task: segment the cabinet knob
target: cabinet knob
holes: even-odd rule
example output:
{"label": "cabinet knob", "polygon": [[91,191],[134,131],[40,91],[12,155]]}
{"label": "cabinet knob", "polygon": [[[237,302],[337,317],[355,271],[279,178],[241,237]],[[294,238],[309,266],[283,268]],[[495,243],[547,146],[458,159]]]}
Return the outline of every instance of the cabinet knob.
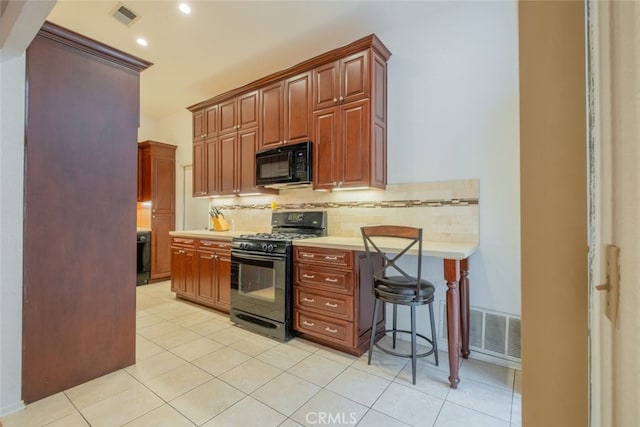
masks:
{"label": "cabinet knob", "polygon": [[343,96],[340,96],[339,99],[341,102],[345,99],[344,98]]}
{"label": "cabinet knob", "polygon": [[284,140],[284,144],[287,144],[289,142],[286,140]]}

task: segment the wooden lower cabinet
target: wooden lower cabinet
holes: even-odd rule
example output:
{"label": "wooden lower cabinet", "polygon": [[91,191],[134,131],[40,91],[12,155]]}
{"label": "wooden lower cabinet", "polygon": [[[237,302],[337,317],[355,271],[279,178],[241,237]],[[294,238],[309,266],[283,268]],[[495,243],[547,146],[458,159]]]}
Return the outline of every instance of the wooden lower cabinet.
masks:
{"label": "wooden lower cabinet", "polygon": [[197,288],[196,299],[203,304],[222,311],[229,312],[230,308],[230,243],[226,242],[218,242],[206,240],[200,240],[197,253],[198,275],[198,284]]}
{"label": "wooden lower cabinet", "polygon": [[171,249],[171,271],[172,275],[171,282],[171,290],[179,295],[193,298],[196,294],[195,291],[196,287],[195,285],[197,272],[196,255],[196,244],[195,239],[173,238]]}
{"label": "wooden lower cabinet", "polygon": [[176,292],[177,297],[185,299],[228,313],[230,309],[230,274],[231,270],[230,249],[230,242],[206,239],[184,238],[173,237],[172,248],[172,291]]}
{"label": "wooden lower cabinet", "polygon": [[[310,247],[294,247],[294,329],[303,337],[351,354],[360,355],[367,351],[370,337],[374,300],[366,254],[362,252]],[[384,328],[384,313],[381,307],[375,335],[382,335]],[[382,262],[377,257],[374,262]]]}

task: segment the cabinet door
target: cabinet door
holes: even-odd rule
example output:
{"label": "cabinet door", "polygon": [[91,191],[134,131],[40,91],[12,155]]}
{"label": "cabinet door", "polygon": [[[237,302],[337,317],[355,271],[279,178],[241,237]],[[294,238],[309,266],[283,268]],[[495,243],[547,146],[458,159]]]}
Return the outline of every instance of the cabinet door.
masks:
{"label": "cabinet door", "polygon": [[339,102],[346,103],[356,100],[368,97],[369,93],[368,51],[358,53],[354,54],[340,60],[340,94],[338,98]]}
{"label": "cabinet door", "polygon": [[237,101],[238,107],[238,119],[237,128],[242,130],[258,126],[259,110],[258,91],[255,91],[239,96]]}
{"label": "cabinet door", "polygon": [[152,209],[154,213],[175,213],[175,159],[167,157],[152,156],[152,183],[151,187],[152,191]]}
{"label": "cabinet door", "polygon": [[306,141],[310,139],[311,131],[312,106],[311,73],[305,73],[288,79],[284,83],[285,102],[284,127],[284,144]]}
{"label": "cabinet door", "polygon": [[201,197],[207,194],[206,154],[205,149],[205,143],[201,141],[199,142],[194,142],[192,151],[193,155],[193,169],[192,173],[193,185],[193,197]]}
{"label": "cabinet door", "polygon": [[205,190],[207,195],[215,195],[220,193],[220,175],[219,160],[220,156],[219,147],[219,139],[216,137],[207,139],[205,144],[206,164],[206,177],[205,181],[206,185]]}
{"label": "cabinet door", "polygon": [[185,272],[184,279],[184,295],[191,297],[196,297],[197,276],[197,272],[196,251],[195,249],[183,249],[184,253],[183,252],[184,272]]}
{"label": "cabinet door", "polygon": [[141,202],[144,201],[142,197],[143,197],[143,158],[142,159],[143,153],[143,149],[138,145],[137,154],[137,202]]}
{"label": "cabinet door", "polygon": [[206,129],[205,110],[198,110],[192,114],[192,138],[194,142],[200,141],[204,138],[206,133]]}
{"label": "cabinet door", "polygon": [[335,106],[338,102],[338,95],[340,86],[339,77],[340,71],[339,62],[337,61],[319,67],[313,70],[313,106],[314,110]]}
{"label": "cabinet door", "polygon": [[338,187],[353,187],[368,186],[370,181],[371,164],[370,139],[370,131],[369,100],[355,102],[341,107],[341,141],[339,145],[338,156],[338,163],[341,168],[338,178]]}
{"label": "cabinet door", "polygon": [[217,262],[218,278],[217,287],[215,295],[216,300],[215,303],[216,308],[229,312],[230,310],[230,299],[231,297],[230,284],[231,266],[230,253],[228,252],[220,252],[218,255]]}
{"label": "cabinet door", "polygon": [[152,201],[151,178],[151,148],[147,145],[142,147],[138,146],[139,176],[139,181],[140,188],[138,189],[139,195],[139,201]]}
{"label": "cabinet door", "polygon": [[182,252],[184,249],[180,247],[172,246],[171,249],[171,269],[172,273],[171,280],[171,291],[178,293],[184,293],[186,275],[184,257]]}
{"label": "cabinet door", "polygon": [[334,107],[314,112],[313,117],[313,130],[314,152],[313,157],[314,167],[313,171],[314,185],[314,189],[332,189],[337,181],[337,173],[338,167],[337,163],[336,151],[339,135],[339,107]]}
{"label": "cabinet door", "polygon": [[238,135],[236,132],[225,135],[221,135],[219,138],[220,150],[220,159],[219,163],[220,175],[220,194],[227,195],[235,194],[237,192],[236,171],[236,147]]}
{"label": "cabinet door", "polygon": [[171,290],[182,295],[187,295],[194,296],[193,287],[196,279],[195,275],[197,271],[197,265],[195,262],[195,256],[196,252],[195,248],[189,242],[188,246],[178,245],[174,245],[170,247],[171,265]]}
{"label": "cabinet door", "polygon": [[238,137],[238,178],[238,187],[239,193],[244,193],[259,192],[255,184],[255,157],[258,135],[258,129],[254,128],[246,131],[239,132]]}
{"label": "cabinet door", "polygon": [[217,278],[217,270],[216,266],[217,262],[217,258],[215,252],[201,251],[197,251],[198,274],[198,278],[196,290],[196,296],[199,301],[209,306],[215,306],[215,289]]}
{"label": "cabinet door", "polygon": [[219,122],[220,124],[218,128],[219,134],[222,134],[236,131],[237,130],[236,126],[238,122],[237,117],[237,98],[232,99],[219,104],[219,114],[220,118]]}
{"label": "cabinet door", "polygon": [[204,137],[206,138],[215,137],[218,133],[219,119],[218,114],[219,110],[218,105],[213,105],[205,109],[205,123],[206,127],[204,130]]}
{"label": "cabinet door", "polygon": [[153,280],[171,276],[171,238],[168,233],[175,229],[175,214],[153,214],[151,222],[152,233],[151,238],[151,267],[150,278]]}
{"label": "cabinet door", "polygon": [[283,85],[280,81],[279,83],[266,87],[261,90],[261,130],[260,141],[261,147],[266,147],[280,145],[283,141],[283,113],[284,109],[283,102]]}

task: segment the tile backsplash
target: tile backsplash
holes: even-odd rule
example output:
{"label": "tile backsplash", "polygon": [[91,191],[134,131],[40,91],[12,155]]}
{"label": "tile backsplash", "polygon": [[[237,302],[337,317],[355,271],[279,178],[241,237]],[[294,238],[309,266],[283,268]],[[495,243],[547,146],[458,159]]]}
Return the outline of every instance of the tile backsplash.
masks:
{"label": "tile backsplash", "polygon": [[238,230],[255,231],[269,231],[272,205],[276,205],[278,210],[326,210],[328,215],[328,234],[336,236],[360,237],[360,226],[374,224],[396,224],[417,226],[423,228],[425,240],[450,242],[477,241],[479,230],[479,180],[457,180],[425,183],[395,184],[388,185],[386,190],[366,190],[323,192],[317,192],[308,188],[284,190],[277,195],[234,198],[215,198],[210,201],[211,205],[219,207]]}

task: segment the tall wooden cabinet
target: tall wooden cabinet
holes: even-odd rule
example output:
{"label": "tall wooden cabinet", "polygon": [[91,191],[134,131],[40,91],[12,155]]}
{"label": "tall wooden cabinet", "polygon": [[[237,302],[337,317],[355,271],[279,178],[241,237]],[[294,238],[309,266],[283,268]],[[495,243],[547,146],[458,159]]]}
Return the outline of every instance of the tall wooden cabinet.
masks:
{"label": "tall wooden cabinet", "polygon": [[28,48],[26,54],[27,93],[25,129],[23,304],[22,331],[22,400],[30,403],[135,363],[136,215],[136,145],[139,122],[139,73],[152,64],[50,23],[45,23]]}
{"label": "tall wooden cabinet", "polygon": [[175,154],[176,146],[156,141],[143,141],[138,146],[138,154],[140,159],[139,181],[142,187],[139,191],[142,202],[151,202],[151,265],[150,280],[157,280],[171,277],[171,239],[168,232],[175,229]]}
{"label": "tall wooden cabinet", "polygon": [[316,68],[313,72],[314,82],[313,140],[314,144],[314,188],[327,190],[351,188],[386,188],[386,140],[387,130],[386,91],[387,71],[386,62],[389,54],[381,46],[374,43],[370,48]]}

